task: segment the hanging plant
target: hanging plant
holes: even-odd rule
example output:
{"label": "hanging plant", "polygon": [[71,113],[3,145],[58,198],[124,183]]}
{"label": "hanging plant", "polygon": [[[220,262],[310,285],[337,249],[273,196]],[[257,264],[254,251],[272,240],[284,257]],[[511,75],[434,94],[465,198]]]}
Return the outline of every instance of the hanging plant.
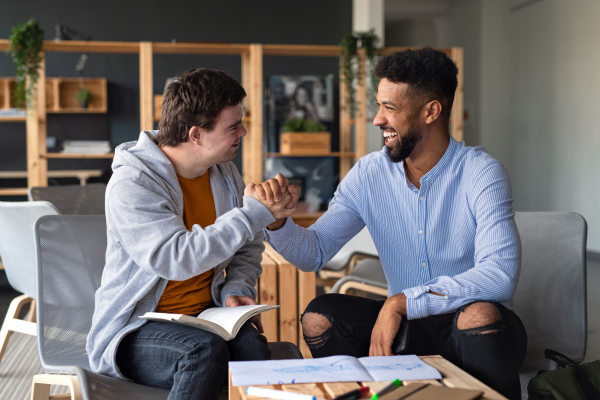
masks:
{"label": "hanging plant", "polygon": [[374,104],[378,83],[379,81],[373,72],[374,66],[377,60],[377,52],[381,49],[380,44],[380,39],[375,33],[374,28],[369,31],[345,34],[340,43],[342,55],[341,76],[342,83],[346,89],[346,95],[344,100],[344,107],[350,114],[353,119],[357,108],[356,95],[356,86],[365,74],[361,69],[362,67],[358,60],[358,50],[364,48],[369,67],[369,79],[371,84],[368,93],[368,105]]}
{"label": "hanging plant", "polygon": [[[38,80],[39,72],[42,60],[41,52],[43,44],[44,32],[40,27],[38,21],[32,18],[27,22],[20,24],[13,28],[9,40],[9,52],[16,66],[16,76],[17,80],[15,89],[13,93],[13,98],[17,106],[21,106],[25,103],[29,109],[32,103],[32,95]],[[27,76],[30,80],[30,84],[27,86]]]}

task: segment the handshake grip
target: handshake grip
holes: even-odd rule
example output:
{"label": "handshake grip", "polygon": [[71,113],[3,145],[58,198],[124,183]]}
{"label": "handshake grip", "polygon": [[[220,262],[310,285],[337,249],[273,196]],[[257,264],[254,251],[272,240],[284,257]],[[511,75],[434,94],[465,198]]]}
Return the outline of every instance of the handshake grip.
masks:
{"label": "handshake grip", "polygon": [[259,201],[271,212],[276,220],[284,220],[295,213],[299,195],[299,187],[295,185],[288,185],[283,192],[280,188],[277,193],[266,193],[262,186],[251,183],[246,186],[244,193],[245,196],[250,196]]}

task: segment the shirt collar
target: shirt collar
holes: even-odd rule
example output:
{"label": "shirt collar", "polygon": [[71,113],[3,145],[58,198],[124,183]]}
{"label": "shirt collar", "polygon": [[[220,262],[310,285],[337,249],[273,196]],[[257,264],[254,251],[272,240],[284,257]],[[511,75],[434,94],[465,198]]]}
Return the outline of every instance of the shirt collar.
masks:
{"label": "shirt collar", "polygon": [[[450,137],[449,144],[443,156],[433,168],[423,176],[420,180],[421,186],[425,183],[429,181],[434,179],[438,174],[446,168],[451,161],[453,157],[458,144],[458,142],[452,137]],[[404,166],[404,160],[403,162],[398,163],[398,167],[402,175],[406,178]],[[409,188],[414,187],[407,179],[406,181]]]}

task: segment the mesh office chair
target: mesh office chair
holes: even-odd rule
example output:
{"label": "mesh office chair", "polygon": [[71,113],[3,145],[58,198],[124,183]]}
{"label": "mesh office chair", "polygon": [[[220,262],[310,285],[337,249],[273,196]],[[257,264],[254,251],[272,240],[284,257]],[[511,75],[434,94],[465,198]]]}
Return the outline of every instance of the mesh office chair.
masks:
{"label": "mesh office chair", "polygon": [[364,259],[379,259],[377,250],[368,230],[365,226],[358,234],[342,247],[336,255],[318,272],[319,276],[317,283],[318,286],[330,287],[335,284],[337,280],[351,273],[358,262]]}
{"label": "mesh office chair", "polygon": [[[24,293],[12,300],[0,330],[0,362],[3,356],[12,332],[18,332],[36,336],[35,317],[35,300],[36,296],[35,283],[35,261],[33,235],[33,226],[36,219],[44,215],[59,213],[53,205],[47,202],[0,202],[0,252],[9,283],[15,290]],[[26,304],[30,304],[30,312],[26,321],[19,318],[21,311]]]}
{"label": "mesh office chair", "polygon": [[587,225],[585,219],[579,214],[567,212],[518,212],[514,217],[521,237],[522,249],[521,273],[517,289],[513,298],[514,310],[524,323],[528,336],[527,356],[520,370],[522,398],[527,399],[527,383],[541,370],[556,369],[556,363],[544,359],[544,350],[548,348],[561,352],[579,363],[585,358],[587,338],[586,265],[586,253]]}
{"label": "mesh office chair", "polygon": [[381,262],[377,259],[366,259],[359,262],[350,274],[338,280],[332,288],[330,293],[337,293],[344,294],[351,289],[360,290],[388,297],[388,286]]}
{"label": "mesh office chair", "polygon": [[32,201],[47,201],[51,203],[64,215],[105,215],[105,198],[106,184],[102,183],[95,183],[84,186],[74,185],[39,187],[31,187],[28,191],[28,198]]}
{"label": "mesh office chair", "polygon": [[[59,216],[44,216],[35,223],[34,229],[37,269],[37,289],[38,349],[41,366],[51,375],[37,375],[33,378],[32,399],[47,399],[51,384],[69,386],[73,399],[96,400],[122,399],[127,400],[143,399],[158,400],[167,398],[169,390],[140,385],[91,372],[85,347],[94,309],[94,295],[100,284],[105,261],[105,253],[107,244],[105,216]],[[273,358],[302,358],[299,348],[290,343],[269,343]]]}

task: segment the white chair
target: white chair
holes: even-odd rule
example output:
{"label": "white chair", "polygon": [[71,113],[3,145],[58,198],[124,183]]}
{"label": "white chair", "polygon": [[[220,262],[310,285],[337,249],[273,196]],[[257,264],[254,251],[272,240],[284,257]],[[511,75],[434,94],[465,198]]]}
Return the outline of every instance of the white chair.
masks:
{"label": "white chair", "polygon": [[[12,300],[9,307],[0,331],[0,362],[5,352],[12,331],[36,336],[35,293],[35,260],[33,236],[33,224],[40,216],[60,214],[51,203],[43,201],[36,202],[0,202],[0,252],[8,280],[12,287],[23,294]],[[20,319],[19,317],[24,306],[30,304],[30,311],[26,320]]]}
{"label": "white chair", "polygon": [[379,259],[377,250],[366,226],[353,238],[343,246],[340,250],[319,272],[319,278],[317,282],[317,286],[331,287],[337,280],[350,274],[358,262],[364,259]]}

